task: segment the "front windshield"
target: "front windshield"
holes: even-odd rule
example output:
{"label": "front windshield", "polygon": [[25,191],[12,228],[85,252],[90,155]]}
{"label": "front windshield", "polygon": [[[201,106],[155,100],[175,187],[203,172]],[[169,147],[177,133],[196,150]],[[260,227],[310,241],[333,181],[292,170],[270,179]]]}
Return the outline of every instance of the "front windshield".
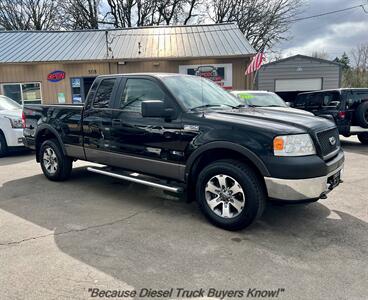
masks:
{"label": "front windshield", "polygon": [[218,108],[222,108],[237,107],[243,105],[242,101],[229,93],[216,84],[209,80],[201,77],[191,76],[170,76],[164,77],[162,79],[168,88],[177,99],[189,110],[199,108],[211,107]]}
{"label": "front windshield", "polygon": [[22,109],[22,106],[20,105],[16,102],[9,98],[5,96],[0,95],[0,110],[15,110]]}
{"label": "front windshield", "polygon": [[250,106],[263,107],[268,107],[272,106],[279,107],[287,107],[286,103],[276,94],[272,93],[264,93],[256,92],[258,93],[246,92],[240,92],[236,94],[238,98],[244,101],[243,103],[244,103]]}

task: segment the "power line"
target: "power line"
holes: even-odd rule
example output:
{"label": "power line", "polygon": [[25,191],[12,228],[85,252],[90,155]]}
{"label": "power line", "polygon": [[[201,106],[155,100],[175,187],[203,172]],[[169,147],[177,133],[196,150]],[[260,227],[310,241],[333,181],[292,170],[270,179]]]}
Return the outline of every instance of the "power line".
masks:
{"label": "power line", "polygon": [[346,8],[333,11],[331,11],[319,14],[309,16],[305,17],[297,18],[290,21],[292,22],[296,22],[313,18],[324,16],[328,15],[342,12],[355,9],[358,8],[362,8],[364,12],[368,14],[368,12],[365,8],[365,6],[368,4],[361,4],[359,5],[353,6]]}

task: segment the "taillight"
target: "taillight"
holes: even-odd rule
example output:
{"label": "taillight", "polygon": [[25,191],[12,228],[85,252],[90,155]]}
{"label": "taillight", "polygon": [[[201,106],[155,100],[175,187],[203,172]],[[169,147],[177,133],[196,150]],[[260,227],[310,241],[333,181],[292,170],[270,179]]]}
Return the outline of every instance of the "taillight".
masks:
{"label": "taillight", "polygon": [[340,111],[338,114],[339,119],[343,119],[341,120],[345,119],[346,115],[346,112]]}
{"label": "taillight", "polygon": [[23,111],[22,113],[22,128],[26,128],[26,117]]}

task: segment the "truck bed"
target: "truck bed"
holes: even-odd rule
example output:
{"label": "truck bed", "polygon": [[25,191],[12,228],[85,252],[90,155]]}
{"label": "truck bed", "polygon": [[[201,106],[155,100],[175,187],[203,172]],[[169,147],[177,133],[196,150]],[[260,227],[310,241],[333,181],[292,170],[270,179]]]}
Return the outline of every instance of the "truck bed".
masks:
{"label": "truck bed", "polygon": [[25,121],[24,135],[26,139],[31,139],[35,137],[36,131],[47,125],[55,129],[62,139],[65,137],[68,140],[76,142],[81,142],[82,133],[82,129],[81,125],[82,117],[83,105],[71,105],[63,104],[47,105],[34,104],[30,105],[25,105],[23,110]]}

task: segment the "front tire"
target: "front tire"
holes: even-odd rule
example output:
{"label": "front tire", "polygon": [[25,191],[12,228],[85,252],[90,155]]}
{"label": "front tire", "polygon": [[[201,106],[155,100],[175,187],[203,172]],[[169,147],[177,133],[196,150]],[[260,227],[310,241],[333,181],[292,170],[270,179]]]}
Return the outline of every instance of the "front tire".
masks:
{"label": "front tire", "polygon": [[360,142],[365,145],[368,145],[368,133],[364,132],[366,133],[359,133],[357,136]]}
{"label": "front tire", "polygon": [[40,152],[39,154],[41,167],[44,174],[49,180],[56,181],[63,181],[69,178],[71,173],[72,167],[72,163],[73,163],[72,159],[64,155],[61,149],[57,140],[53,139],[51,140],[47,140],[43,142],[40,148]]}
{"label": "front tire", "polygon": [[199,174],[196,189],[196,197],[199,203],[200,209],[210,222],[217,226],[227,230],[240,230],[250,225],[258,219],[262,214],[265,206],[266,196],[264,184],[252,169],[245,164],[234,160],[222,160],[213,163],[205,167]]}
{"label": "front tire", "polygon": [[7,143],[3,134],[2,133],[1,131],[0,134],[0,157],[3,157],[7,155],[8,151]]}

